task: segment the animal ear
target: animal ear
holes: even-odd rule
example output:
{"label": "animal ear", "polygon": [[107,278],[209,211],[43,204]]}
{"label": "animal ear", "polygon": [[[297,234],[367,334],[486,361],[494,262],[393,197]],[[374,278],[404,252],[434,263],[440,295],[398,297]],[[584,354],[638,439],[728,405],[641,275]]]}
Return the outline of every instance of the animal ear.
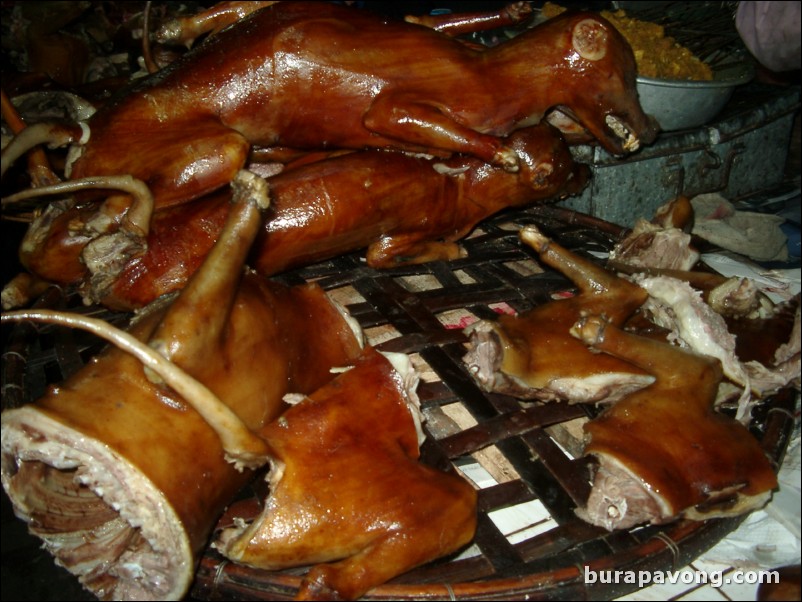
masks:
{"label": "animal ear", "polygon": [[572,43],[575,50],[584,58],[592,61],[596,61],[602,59],[606,55],[608,34],[605,28],[598,21],[591,19],[584,19],[576,24],[573,30]]}

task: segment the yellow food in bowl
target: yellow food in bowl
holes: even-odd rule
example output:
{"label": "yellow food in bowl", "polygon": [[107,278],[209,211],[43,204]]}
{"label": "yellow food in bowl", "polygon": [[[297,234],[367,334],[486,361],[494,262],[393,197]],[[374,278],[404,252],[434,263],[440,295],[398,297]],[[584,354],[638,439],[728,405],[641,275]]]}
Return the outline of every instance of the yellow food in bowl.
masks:
{"label": "yellow food in bowl", "polygon": [[673,38],[665,35],[664,28],[660,25],[628,17],[623,9],[615,12],[602,11],[602,16],[611,22],[628,41],[634,52],[639,75],[656,79],[693,80],[707,81],[713,79],[712,69],[691,53],[691,51],[677,43]]}

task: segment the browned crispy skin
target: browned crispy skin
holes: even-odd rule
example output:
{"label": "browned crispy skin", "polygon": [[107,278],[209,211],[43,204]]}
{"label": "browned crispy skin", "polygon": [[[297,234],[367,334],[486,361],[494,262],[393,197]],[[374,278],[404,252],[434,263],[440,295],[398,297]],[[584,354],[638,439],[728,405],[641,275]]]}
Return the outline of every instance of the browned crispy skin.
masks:
{"label": "browned crispy skin", "polygon": [[[583,396],[584,387],[573,386],[589,378],[603,377],[609,373],[633,375],[639,380],[646,373],[630,363],[608,355],[591,353],[583,343],[569,334],[571,326],[584,314],[602,314],[615,324],[623,324],[649,297],[643,289],[583,257],[571,252],[530,227],[522,232],[522,238],[538,252],[540,261],[564,274],[580,289],[573,297],[551,301],[515,316],[503,315],[488,325],[492,328],[490,335],[499,341],[499,366],[495,374],[476,373],[484,388],[527,398],[552,399],[556,397],[566,397],[584,401],[600,401],[613,390],[604,385],[588,399]],[[481,353],[479,346],[483,330],[469,327],[474,348],[465,359],[472,366],[480,365],[480,360],[474,352]],[[554,390],[555,382],[564,382],[559,391]]]}
{"label": "browned crispy skin", "polygon": [[[262,222],[257,208],[266,206],[265,188],[237,184],[229,221],[211,253],[178,296],[162,299],[144,309],[129,331],[209,388],[222,402],[202,415],[196,400],[184,399],[142,367],[140,360],[117,348],[109,348],[31,405],[3,412],[2,481],[20,516],[31,516],[30,528],[50,545],[58,560],[100,597],[159,598],[184,594],[193,570],[193,557],[205,544],[218,515],[253,472],[237,470],[228,460],[241,450],[227,447],[219,426],[231,410],[249,437],[233,443],[247,452],[255,439],[261,451],[265,445],[254,433],[286,409],[283,396],[290,392],[312,392],[331,379],[331,367],[348,364],[361,353],[361,343],[342,313],[316,284],[288,287],[243,270],[243,261]],[[72,496],[76,520],[64,521],[60,505]],[[118,546],[111,548],[102,541],[107,534],[120,534]],[[246,184],[264,184],[252,173]]]}
{"label": "browned crispy skin", "polygon": [[[129,94],[107,104],[90,119],[91,136],[72,168],[72,178],[106,174],[129,174],[146,182],[160,207],[195,199],[228,183],[245,161],[251,145],[302,148],[395,148],[439,154],[464,153],[512,170],[518,163],[501,138],[519,128],[537,123],[551,107],[562,106],[610,151],[619,155],[653,139],[657,130],[640,108],[635,87],[636,67],[630,47],[610,24],[594,13],[564,14],[491,49],[477,51],[437,31],[329,3],[281,2],[256,12],[216,35],[168,67],[136,85]],[[627,144],[609,128],[608,117],[616,117],[631,135]]]}
{"label": "browned crispy skin", "polygon": [[[218,436],[198,414],[184,407],[180,398],[147,380],[140,362],[125,352],[111,348],[36,403],[39,410],[88,437],[98,439],[140,469],[168,499],[187,528],[195,551],[204,545],[217,516],[249,477],[249,472],[240,473],[225,461]],[[286,392],[313,391],[331,378],[330,367],[344,364],[359,352],[351,332],[318,286],[289,289],[252,274],[246,276],[236,296],[229,323],[213,348],[192,348],[182,366],[212,389],[253,430],[275,418],[287,407],[281,399]],[[139,338],[146,339],[164,315],[161,311],[136,325],[134,331]]]}
{"label": "browned crispy skin", "polygon": [[[575,163],[559,132],[545,123],[512,133],[507,143],[521,158],[522,168],[514,174],[472,158],[455,157],[444,161],[385,151],[361,151],[302,165],[269,178],[271,205],[250,257],[250,265],[265,276],[367,247],[367,264],[378,267],[459,257],[461,252],[455,242],[466,235],[481,220],[501,210],[578,192],[587,184],[588,168]],[[226,217],[230,192],[226,189],[198,201],[156,211],[144,255],[129,260],[102,301],[109,306],[120,308],[140,307],[160,295],[181,288],[213,244]],[[85,278],[79,256],[86,237],[71,236],[67,224],[89,218],[89,210],[74,209],[57,218],[42,244],[24,253],[24,263],[42,278],[65,283]],[[436,167],[452,170],[448,174]]]}
{"label": "browned crispy skin", "polygon": [[190,47],[196,39],[206,34],[214,34],[257,10],[275,3],[271,1],[230,0],[218,2],[207,9],[191,15],[182,15],[164,23],[154,36],[160,42],[183,45]]}
{"label": "browned crispy skin", "polygon": [[476,522],[476,491],[464,478],[439,471],[420,463],[416,431],[399,375],[384,356],[369,348],[356,365],[291,409],[260,432],[271,448],[272,470],[280,473],[272,484],[263,512],[244,533],[238,528],[222,535],[221,550],[232,560],[268,570],[315,564],[303,581],[297,598],[322,600],[357,599],[370,589],[412,568],[456,550],[472,539]]}
{"label": "browned crispy skin", "polygon": [[[208,9],[192,15],[178,17],[164,24],[156,34],[157,40],[164,43],[183,44],[189,46],[195,39],[204,34],[218,32],[225,27],[260,9],[276,2],[227,1],[218,3]],[[532,13],[532,9],[528,2],[516,2],[507,5],[496,11],[461,13],[452,13],[437,15],[405,16],[405,21],[427,27],[453,36],[518,24],[527,19]]]}
{"label": "browned crispy skin", "polygon": [[[69,380],[53,389],[35,405],[38,411],[86,438],[98,440],[148,478],[174,510],[196,553],[203,547],[220,512],[251,476],[250,471],[238,472],[224,458],[219,436],[203,419],[169,391],[148,381],[138,360],[115,348],[104,353]],[[215,348],[196,348],[186,367],[219,396],[250,428],[259,428],[286,409],[281,397],[289,391],[312,391],[331,378],[330,367],[348,362],[359,351],[352,334],[318,286],[289,289],[270,284],[254,274],[246,277],[237,296],[228,327]],[[33,527],[59,530],[65,526],[58,522],[59,508],[48,508],[34,517]],[[34,500],[25,469],[9,482],[18,494]],[[140,338],[148,337],[162,313],[148,318],[133,329]],[[81,515],[105,523],[89,505],[82,507]],[[70,567],[71,556],[61,560]]]}
{"label": "browned crispy skin", "polygon": [[[605,354],[635,363],[657,378],[653,384],[628,396],[584,426],[590,438],[584,453],[596,455],[605,463],[623,466],[641,486],[662,502],[662,507],[643,519],[656,523],[667,522],[687,511],[692,517],[742,512],[753,507],[755,502],[765,503],[768,495],[777,484],[776,475],[758,442],[740,422],[714,410],[714,403],[722,375],[721,365],[717,359],[689,352],[670,344],[632,334],[598,320],[590,319],[576,328],[586,342]],[[607,508],[592,508],[588,510],[596,520],[625,528],[629,526],[623,513],[614,520]],[[736,504],[734,493],[743,498]]]}

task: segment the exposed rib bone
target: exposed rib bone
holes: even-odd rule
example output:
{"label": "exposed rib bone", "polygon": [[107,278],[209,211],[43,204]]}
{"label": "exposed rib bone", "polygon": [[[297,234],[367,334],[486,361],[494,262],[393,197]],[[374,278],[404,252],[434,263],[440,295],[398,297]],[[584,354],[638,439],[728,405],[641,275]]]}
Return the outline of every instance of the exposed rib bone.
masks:
{"label": "exposed rib bone", "polygon": [[750,419],[751,384],[749,375],[735,355],[735,338],[729,331],[723,318],[703,302],[701,293],[692,289],[688,283],[671,278],[659,277],[639,277],[635,279],[639,285],[649,292],[650,299],[646,306],[655,323],[676,333],[676,337],[689,348],[720,360],[725,375],[743,388],[738,404],[737,418],[748,423]]}

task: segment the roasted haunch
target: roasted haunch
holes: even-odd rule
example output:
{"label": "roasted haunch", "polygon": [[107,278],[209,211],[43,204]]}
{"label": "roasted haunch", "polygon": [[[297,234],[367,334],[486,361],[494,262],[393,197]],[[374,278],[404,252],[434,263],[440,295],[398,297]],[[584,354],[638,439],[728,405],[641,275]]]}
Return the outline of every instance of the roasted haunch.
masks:
{"label": "roasted haunch", "polygon": [[259,432],[270,447],[271,467],[268,478],[270,488],[261,513],[251,523],[224,529],[215,546],[227,557],[236,562],[271,570],[315,564],[302,581],[298,599],[334,600],[360,598],[366,591],[412,568],[455,551],[472,540],[476,524],[476,491],[461,475],[443,473],[418,461],[422,433],[415,389],[418,377],[403,353],[386,356],[368,348],[355,365],[315,393],[295,400],[296,405]]}
{"label": "roasted haunch", "polygon": [[521,230],[521,239],[537,251],[542,262],[568,276],[579,289],[576,295],[546,303],[515,316],[504,315],[494,320],[482,320],[465,329],[470,341],[469,349],[464,359],[470,373],[485,390],[513,395],[523,399],[561,399],[573,402],[613,402],[631,390],[641,388],[652,382],[652,376],[628,362],[615,358],[592,353],[579,341],[568,335],[571,326],[582,316],[589,313],[604,314],[613,324],[622,325],[648,298],[647,293],[637,285],[562,247],[542,234],[532,225]]}
{"label": "roasted haunch", "polygon": [[[2,412],[2,482],[17,513],[63,566],[78,576],[83,585],[102,599],[181,599],[193,578],[197,554],[205,547],[218,516],[253,473],[233,464],[257,467],[266,462],[264,441],[252,434],[287,409],[282,397],[289,392],[311,392],[332,378],[330,368],[348,363],[361,353],[360,332],[315,284],[289,288],[243,271],[242,263],[261,219],[255,195],[247,188],[236,193],[230,221],[215,249],[181,295],[149,305],[131,326],[126,351],[111,347],[32,404]],[[23,311],[21,317],[86,327],[87,322],[79,316]],[[138,342],[146,342],[145,350],[169,367],[165,369],[152,361],[145,366],[128,351]],[[120,336],[111,331],[109,336],[119,344]],[[3,321],[16,317],[6,312]]]}
{"label": "roasted haunch", "polygon": [[715,403],[723,375],[719,359],[682,349],[672,344],[628,333],[596,317],[587,317],[577,323],[571,333],[595,350],[633,363],[655,376],[654,383],[627,396],[585,425],[589,440],[583,451],[598,460],[589,501],[577,512],[583,519],[610,530],[627,528],[644,523],[660,524],[682,517],[699,520],[715,517],[738,515],[763,506],[769,500],[777,482],[775,472],[759,443],[742,423],[715,410]]}

